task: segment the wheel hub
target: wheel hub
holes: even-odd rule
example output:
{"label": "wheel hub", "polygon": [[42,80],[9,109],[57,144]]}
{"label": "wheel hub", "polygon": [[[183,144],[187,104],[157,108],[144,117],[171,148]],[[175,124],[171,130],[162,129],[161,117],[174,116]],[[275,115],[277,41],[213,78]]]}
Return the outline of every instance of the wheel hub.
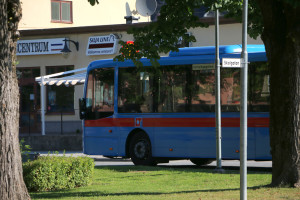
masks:
{"label": "wheel hub", "polygon": [[142,159],[148,158],[147,157],[147,153],[148,155],[147,148],[147,143],[144,141],[140,141],[137,143],[136,144],[134,148],[134,152],[137,158]]}

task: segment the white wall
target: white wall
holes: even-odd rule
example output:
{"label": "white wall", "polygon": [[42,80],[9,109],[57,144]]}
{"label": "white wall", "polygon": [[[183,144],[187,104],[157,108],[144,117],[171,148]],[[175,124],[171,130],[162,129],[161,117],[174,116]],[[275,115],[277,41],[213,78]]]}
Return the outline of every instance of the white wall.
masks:
{"label": "white wall", "polygon": [[135,4],[136,0],[99,0],[100,3],[95,5],[96,6],[91,6],[87,0],[72,0],[73,10],[73,23],[69,24],[61,23],[51,23],[51,0],[21,0],[22,4],[22,18],[19,24],[19,30],[30,29],[38,29],[53,28],[72,27],[85,26],[102,25],[123,24],[127,23],[123,16],[131,15],[140,17],[139,22],[149,22],[149,17],[143,17],[136,13]]}
{"label": "white wall", "polygon": [[[230,24],[220,25],[220,34],[219,39],[220,37],[220,45],[242,44],[242,24],[238,23],[234,24]],[[207,28],[203,28],[193,29],[191,30],[192,34],[196,37],[197,42],[192,44],[194,45],[192,46],[214,46],[215,44],[215,27],[216,26],[212,25]],[[259,37],[257,40],[251,39],[253,38],[248,37],[248,44],[263,44],[262,40]]]}

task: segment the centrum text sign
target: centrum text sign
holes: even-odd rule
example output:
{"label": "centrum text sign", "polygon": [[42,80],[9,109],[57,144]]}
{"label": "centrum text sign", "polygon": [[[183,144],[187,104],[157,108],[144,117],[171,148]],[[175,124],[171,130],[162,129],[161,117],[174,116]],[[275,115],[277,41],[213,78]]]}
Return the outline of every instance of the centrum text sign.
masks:
{"label": "centrum text sign", "polygon": [[64,45],[64,41],[62,41],[66,38],[57,38],[53,39],[47,39],[27,40],[19,40],[17,43],[17,50],[16,54],[19,56],[28,55],[36,55],[55,54],[61,54],[61,50],[62,50]]}
{"label": "centrum text sign", "polygon": [[241,66],[241,59],[239,58],[223,58],[222,61],[222,67],[235,68],[240,68]]}

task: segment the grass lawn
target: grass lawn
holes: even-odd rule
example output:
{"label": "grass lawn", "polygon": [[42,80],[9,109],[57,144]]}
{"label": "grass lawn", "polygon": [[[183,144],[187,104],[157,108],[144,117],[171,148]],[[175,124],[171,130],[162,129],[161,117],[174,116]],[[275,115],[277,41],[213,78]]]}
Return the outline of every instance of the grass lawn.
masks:
{"label": "grass lawn", "polygon": [[[226,170],[224,174],[214,173],[213,169],[162,167],[147,167],[125,166],[111,166],[107,167],[96,167],[92,184],[86,187],[69,190],[50,192],[30,193],[32,199],[59,199],[112,200],[156,200],[160,199],[175,200],[181,200],[228,199],[239,199],[240,195],[240,178],[239,171]],[[271,172],[254,172],[248,171],[248,199],[256,199],[261,200],[278,199],[300,200],[300,188],[271,188],[267,186],[271,181]]]}

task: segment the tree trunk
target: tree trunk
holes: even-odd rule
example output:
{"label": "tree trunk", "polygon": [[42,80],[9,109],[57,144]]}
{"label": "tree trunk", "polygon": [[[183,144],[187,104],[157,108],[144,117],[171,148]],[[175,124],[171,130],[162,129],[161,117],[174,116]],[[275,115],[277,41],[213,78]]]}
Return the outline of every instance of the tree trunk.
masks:
{"label": "tree trunk", "polygon": [[278,0],[257,0],[261,9],[263,17],[264,30],[262,36],[266,49],[269,65],[270,63],[270,85],[271,95],[270,126],[270,140],[272,159],[272,186],[289,186],[300,187],[300,137],[299,133],[300,125],[300,16],[300,8],[294,8]]}
{"label": "tree trunk", "polygon": [[19,200],[30,199],[28,192],[23,180],[23,175],[18,133],[19,125],[19,89],[16,75],[15,56],[15,50],[17,35],[17,26],[21,16],[21,5],[19,0],[1,0],[0,3],[0,151],[0,200]]}

